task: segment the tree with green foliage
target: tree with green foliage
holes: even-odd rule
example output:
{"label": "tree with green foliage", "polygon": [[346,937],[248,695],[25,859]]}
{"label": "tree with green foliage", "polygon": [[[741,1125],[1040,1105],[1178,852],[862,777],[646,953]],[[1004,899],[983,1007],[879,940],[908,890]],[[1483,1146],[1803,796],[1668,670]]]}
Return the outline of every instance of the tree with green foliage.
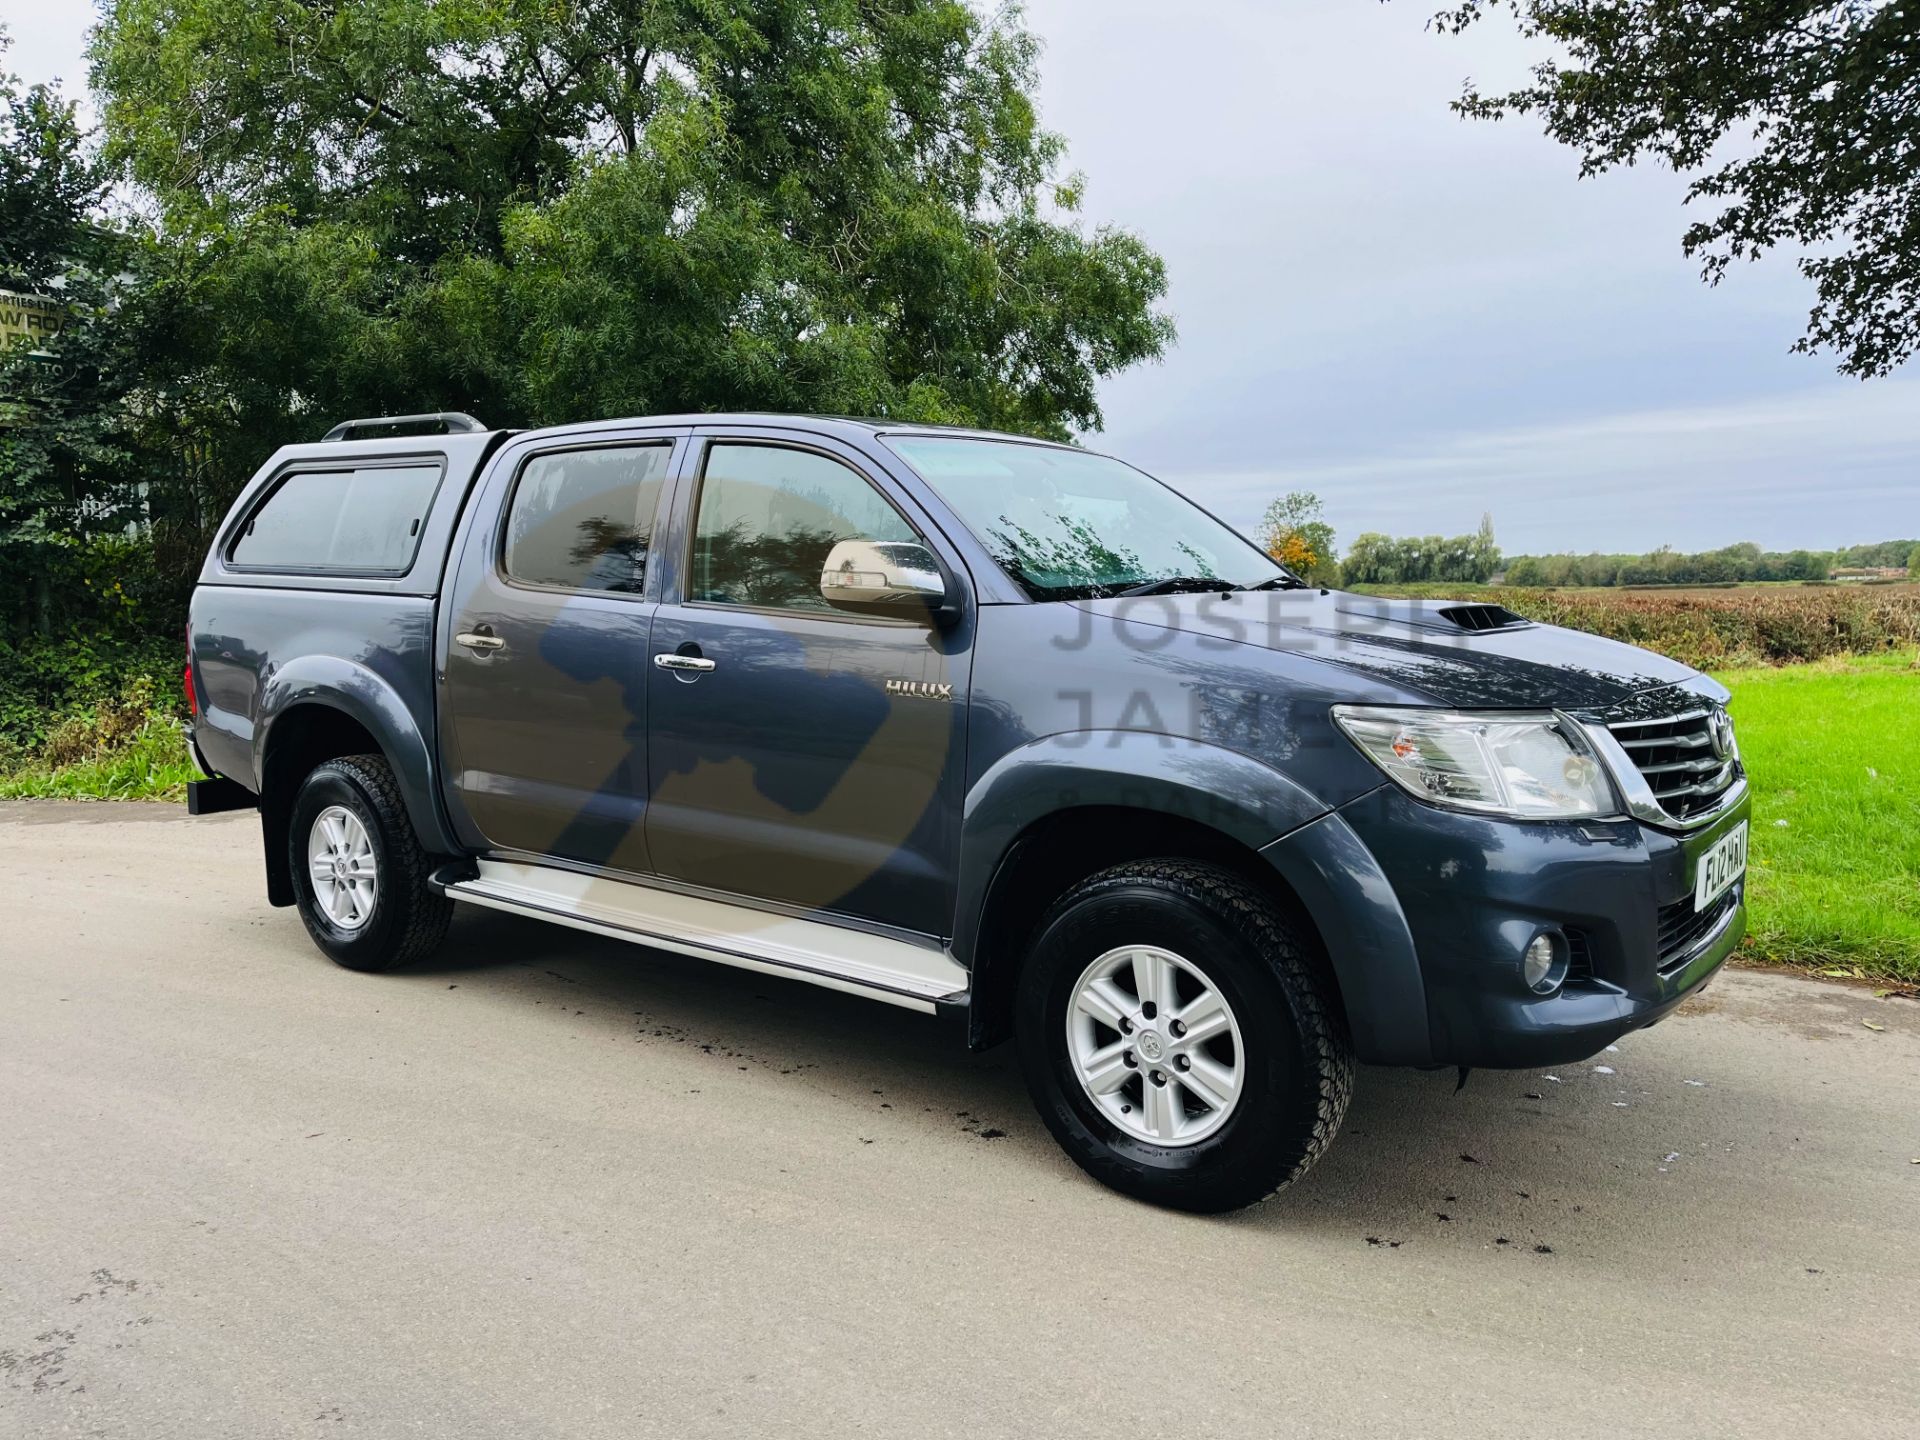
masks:
{"label": "tree with green foliage", "polygon": [[1491,516],[1484,514],[1480,525],[1474,534],[1451,537],[1433,536],[1396,538],[1376,532],[1362,533],[1350,547],[1342,567],[1346,581],[1356,584],[1401,584],[1429,582],[1483,584],[1500,568],[1502,556],[1494,537]]}
{"label": "tree with green foliage", "polygon": [[[76,244],[105,187],[105,178],[95,159],[87,153],[74,106],[46,84],[23,88],[17,76],[0,71],[0,282],[11,288],[39,289],[58,279],[70,265]],[[0,28],[0,58],[12,43]]]}
{"label": "tree with green foliage", "polygon": [[1797,549],[1782,556],[1763,556],[1763,564],[1771,562],[1774,573],[1755,577],[1769,579],[1806,581],[1823,579],[1827,571],[1827,560],[1823,554],[1802,549]]}
{"label": "tree with green foliage", "polygon": [[1510,561],[1504,576],[1505,583],[1512,586],[1535,587],[1547,585],[1545,568],[1537,557],[1523,556]]}
{"label": "tree with green foliage", "polygon": [[1292,492],[1270,503],[1263,516],[1259,533],[1262,546],[1272,558],[1313,583],[1330,585],[1340,583],[1341,574],[1333,527],[1324,520],[1322,501],[1311,492]]}
{"label": "tree with green foliage", "polygon": [[1917,542],[1901,539],[1858,545],[1838,551],[1764,551],[1754,542],[1739,542],[1710,552],[1682,553],[1667,545],[1643,554],[1561,554],[1515,557],[1507,568],[1506,582],[1518,586],[1588,587],[1729,584],[1749,582],[1824,581],[1832,568],[1868,568],[1900,565]]}
{"label": "tree with green foliage", "polygon": [[69,103],[49,86],[23,87],[12,75],[0,74],[0,287],[11,339],[0,355],[0,772],[38,745],[76,709],[129,693],[136,708],[177,690],[182,579],[154,565],[153,493],[165,473],[146,433],[143,409],[153,357],[144,275],[146,246],[106,222],[103,207],[109,179]]}
{"label": "tree with green foliage", "polygon": [[109,0],[91,49],[112,156],[148,195],[178,250],[190,388],[247,433],[254,453],[347,414],[459,408],[508,425],[616,414],[733,408],[850,412],[973,422],[1055,437],[1100,425],[1096,380],[1161,353],[1171,338],[1162,261],[1132,234],[1078,224],[1079,179],[1061,175],[1063,141],[1040,126],[1032,103],[1037,46],[1011,7],[988,20],[962,0],[601,0],[593,5],[415,0]]}
{"label": "tree with green foliage", "polygon": [[[44,84],[23,89],[16,77],[0,72],[0,287],[30,302],[54,302],[62,325],[78,329],[102,298],[100,278],[108,238],[89,223],[107,184],[105,175],[86,149],[73,105]],[[50,520],[72,520],[86,496],[86,478],[108,440],[99,407],[88,405],[92,376],[60,351],[57,334],[30,334],[23,329],[0,357],[0,400],[5,406],[5,424],[0,426],[0,536],[42,531]]]}
{"label": "tree with green foliage", "polygon": [[1466,573],[1481,582],[1488,580],[1501,568],[1503,557],[1496,540],[1490,512],[1483,512],[1480,524],[1468,545],[1465,565]]}
{"label": "tree with green foliage", "polygon": [[1801,253],[1798,266],[1815,286],[1816,300],[1797,351],[1833,351],[1844,372],[1864,377],[1887,374],[1920,347],[1920,191],[1920,11],[1878,0],[1789,0],[1785,3],[1729,4],[1687,0],[1462,0],[1435,19],[1440,30],[1457,32],[1499,9],[1511,12],[1522,34],[1550,51],[1523,86],[1500,94],[1469,86],[1454,108],[1472,118],[1535,117],[1551,137],[1579,151],[1582,177],[1652,158],[1689,177],[1686,201],[1707,213],[1684,231],[1684,251],[1702,262],[1704,279],[1716,284],[1731,265],[1785,246]]}
{"label": "tree with green foliage", "polygon": [[50,632],[60,605],[55,582],[65,557],[55,551],[80,539],[124,528],[138,507],[128,397],[138,381],[129,319],[120,313],[129,259],[127,239],[97,223],[109,177],[87,146],[72,103],[44,84],[23,88],[15,77],[0,72],[0,288],[10,293],[9,307],[49,325],[46,330],[20,331],[0,354],[0,597],[0,636]]}
{"label": "tree with green foliage", "polygon": [[1903,565],[1916,546],[1920,546],[1920,540],[1908,539],[1891,539],[1886,541],[1865,543],[1843,548],[1832,555],[1832,560],[1836,565],[1858,567],[1882,567]]}

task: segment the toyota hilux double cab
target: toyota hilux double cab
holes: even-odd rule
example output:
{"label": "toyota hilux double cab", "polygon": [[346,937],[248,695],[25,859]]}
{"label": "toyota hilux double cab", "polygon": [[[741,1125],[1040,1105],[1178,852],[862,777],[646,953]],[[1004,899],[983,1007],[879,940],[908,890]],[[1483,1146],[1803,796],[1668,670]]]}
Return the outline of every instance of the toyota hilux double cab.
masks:
{"label": "toyota hilux double cab", "polygon": [[943,1018],[973,1048],[1012,1039],[1039,1115],[1076,1163],[1121,1192],[1192,1211],[1243,1207],[1304,1174],[1340,1126],[1359,1062],[1416,1067],[1525,1067],[1571,1062],[1663,1017],[1714,974],[1742,936],[1748,791],[1721,685],[1669,659],[1481,604],[1387,600],[1310,587],[1189,499],[1126,464],[1070,445],[908,423],[778,415],[688,415],[504,432],[445,415],[348,424],[275,454],[244,489],[219,532],[192,598],[188,645],[196,810],[258,809],[269,904],[295,907],[318,948],[351,970],[387,971],[439,946],[460,902],[808,982]]}

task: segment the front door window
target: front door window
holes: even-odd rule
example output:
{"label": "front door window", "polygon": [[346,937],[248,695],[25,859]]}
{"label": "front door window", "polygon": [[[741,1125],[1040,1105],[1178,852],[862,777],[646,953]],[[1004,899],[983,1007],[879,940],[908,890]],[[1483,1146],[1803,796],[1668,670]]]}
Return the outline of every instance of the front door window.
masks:
{"label": "front door window", "polygon": [[828,552],[842,540],[911,541],[919,538],[902,516],[861,476],[835,460],[806,451],[754,445],[715,444],[710,452],[701,489],[695,536],[691,598],[705,602],[765,608],[827,611],[819,583]]}

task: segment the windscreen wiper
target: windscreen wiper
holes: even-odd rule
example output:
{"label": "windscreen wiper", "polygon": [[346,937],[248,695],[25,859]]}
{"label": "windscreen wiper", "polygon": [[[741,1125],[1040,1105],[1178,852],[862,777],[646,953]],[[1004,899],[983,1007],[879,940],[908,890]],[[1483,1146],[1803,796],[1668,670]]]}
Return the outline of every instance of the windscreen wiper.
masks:
{"label": "windscreen wiper", "polygon": [[1287,590],[1313,588],[1308,583],[1289,573],[1284,573],[1271,579],[1249,587],[1238,587],[1256,591],[1271,590]]}
{"label": "windscreen wiper", "polygon": [[1229,592],[1245,588],[1236,582],[1216,577],[1186,576],[1171,576],[1137,585],[1116,592],[1116,598],[1204,591]]}

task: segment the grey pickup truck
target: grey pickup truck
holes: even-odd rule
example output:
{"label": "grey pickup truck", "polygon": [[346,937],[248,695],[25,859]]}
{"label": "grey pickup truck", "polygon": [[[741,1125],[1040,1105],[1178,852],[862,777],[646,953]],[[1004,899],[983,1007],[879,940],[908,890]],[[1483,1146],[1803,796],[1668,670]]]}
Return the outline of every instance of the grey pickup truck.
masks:
{"label": "grey pickup truck", "polygon": [[347,968],[381,972],[428,956],[462,902],[812,983],[939,1017],[973,1048],[1012,1039],[1039,1114],[1077,1164],[1121,1192],[1197,1212],[1248,1205],[1303,1174],[1339,1128],[1359,1063],[1521,1068],[1573,1061],[1663,1017],[1716,971],[1743,934],[1748,796],[1722,686],[1657,654],[1525,620],[1492,604],[1386,600],[1311,588],[1191,501],[1124,463],[1066,445],[906,423],[776,415],[685,415],[507,432],[443,415],[348,423],[270,458],[225,519],[193,595],[188,641],[196,811],[258,809],[270,904],[296,907],[317,946]]}

